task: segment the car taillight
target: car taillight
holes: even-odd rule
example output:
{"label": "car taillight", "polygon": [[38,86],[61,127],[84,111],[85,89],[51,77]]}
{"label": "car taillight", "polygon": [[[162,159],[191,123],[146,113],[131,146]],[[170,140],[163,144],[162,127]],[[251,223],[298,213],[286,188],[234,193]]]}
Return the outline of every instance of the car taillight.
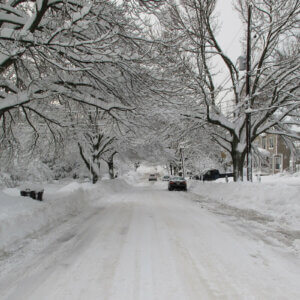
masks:
{"label": "car taillight", "polygon": [[170,184],[173,184],[175,182],[171,181],[170,180]]}

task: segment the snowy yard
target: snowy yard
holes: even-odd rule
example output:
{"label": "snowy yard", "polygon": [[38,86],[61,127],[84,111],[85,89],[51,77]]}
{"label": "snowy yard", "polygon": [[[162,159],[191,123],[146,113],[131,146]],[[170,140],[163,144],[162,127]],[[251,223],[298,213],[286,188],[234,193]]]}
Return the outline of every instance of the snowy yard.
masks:
{"label": "snowy yard", "polygon": [[270,176],[262,177],[262,182],[258,182],[250,183],[246,182],[237,184],[232,182],[227,184],[222,178],[216,183],[209,182],[199,183],[195,182],[191,183],[191,190],[195,193],[201,195],[202,197],[199,203],[208,207],[212,210],[239,219],[243,222],[247,222],[250,227],[261,227],[263,231],[268,231],[266,239],[282,246],[282,243],[290,247],[290,249],[300,254],[300,173],[293,175],[285,175],[281,174]]}
{"label": "snowy yard", "polygon": [[103,181],[96,185],[74,183],[49,185],[45,187],[45,202],[40,202],[17,196],[17,189],[6,189],[0,193],[1,216],[0,299],[7,299],[143,299],[188,299],[300,299],[299,226],[299,207],[300,177],[278,177],[264,178],[262,182],[251,185],[246,183],[206,183],[189,181],[189,192],[167,192],[165,182],[151,183],[130,178],[131,186],[123,180]]}

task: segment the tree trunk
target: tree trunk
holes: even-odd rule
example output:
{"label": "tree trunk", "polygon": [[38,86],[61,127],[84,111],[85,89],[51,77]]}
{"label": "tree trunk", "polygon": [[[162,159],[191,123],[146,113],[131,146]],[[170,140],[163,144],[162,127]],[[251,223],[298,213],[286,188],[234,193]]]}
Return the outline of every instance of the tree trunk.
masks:
{"label": "tree trunk", "polygon": [[[92,176],[92,183],[94,184],[99,180],[100,168],[100,164],[101,163],[97,162],[98,163],[92,162],[91,166],[87,160],[84,160],[87,167],[90,171]],[[96,168],[95,166],[96,164]]]}
{"label": "tree trunk", "polygon": [[[97,161],[98,162],[92,161],[92,165],[91,169],[92,175],[92,181],[94,185],[99,179],[100,173],[100,163],[101,162]],[[95,166],[96,164],[96,168]]]}
{"label": "tree trunk", "polygon": [[83,150],[83,147],[78,143],[80,155],[89,171],[91,172],[92,179],[92,183],[94,184],[99,180],[100,168],[100,163],[99,161],[95,162],[95,158],[93,158],[91,162],[86,156]]}
{"label": "tree trunk", "polygon": [[245,157],[245,152],[240,152],[235,149],[231,151],[231,154],[233,165],[234,180],[235,182],[239,181],[243,181],[243,168]]}
{"label": "tree trunk", "polygon": [[175,166],[173,168],[173,173],[174,175],[178,175],[178,168],[179,167]]}
{"label": "tree trunk", "polygon": [[107,160],[105,160],[108,166],[110,179],[114,179],[115,178],[114,167],[114,157],[117,153],[117,151],[116,151],[112,153]]}
{"label": "tree trunk", "polygon": [[98,181],[99,177],[97,174],[92,171],[92,183],[94,184]]}
{"label": "tree trunk", "polygon": [[114,164],[112,159],[111,161],[109,161],[107,162],[108,166],[110,179],[114,179],[115,178],[114,171]]}

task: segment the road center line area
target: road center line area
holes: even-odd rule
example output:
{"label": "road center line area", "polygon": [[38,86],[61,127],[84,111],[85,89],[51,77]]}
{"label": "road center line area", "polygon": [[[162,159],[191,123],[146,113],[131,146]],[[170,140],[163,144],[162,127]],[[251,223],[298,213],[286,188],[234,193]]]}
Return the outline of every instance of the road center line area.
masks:
{"label": "road center line area", "polygon": [[149,300],[238,299],[300,299],[299,268],[289,254],[275,249],[252,235],[243,233],[226,221],[223,216],[213,213],[197,203],[189,192],[170,192],[152,187],[136,187],[122,193],[114,194],[73,218],[42,234],[29,237],[26,245],[0,260],[0,299],[40,300],[53,299]]}

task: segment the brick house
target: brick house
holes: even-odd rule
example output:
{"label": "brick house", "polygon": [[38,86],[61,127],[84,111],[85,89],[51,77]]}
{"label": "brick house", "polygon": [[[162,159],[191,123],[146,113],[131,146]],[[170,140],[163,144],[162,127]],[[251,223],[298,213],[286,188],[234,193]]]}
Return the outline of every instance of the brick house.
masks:
{"label": "brick house", "polygon": [[290,161],[290,167],[292,172],[300,172],[300,141],[296,141],[298,142],[295,142],[295,146],[296,150],[294,154],[293,152]]}
{"label": "brick house", "polygon": [[282,137],[278,135],[274,134],[265,134],[265,133],[258,136],[254,142],[260,154],[261,158],[256,157],[254,160],[254,168],[258,171],[263,173],[274,174],[279,173],[285,171],[290,171],[294,172],[300,170],[300,166],[299,155],[293,153],[285,143]]}

